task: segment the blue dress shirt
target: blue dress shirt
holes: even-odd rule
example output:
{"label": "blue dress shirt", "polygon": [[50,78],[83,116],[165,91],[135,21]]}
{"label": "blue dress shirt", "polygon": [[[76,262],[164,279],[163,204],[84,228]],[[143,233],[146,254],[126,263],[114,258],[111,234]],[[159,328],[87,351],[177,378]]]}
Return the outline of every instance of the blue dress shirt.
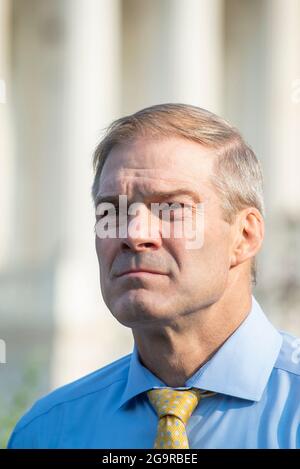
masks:
{"label": "blue dress shirt", "polygon": [[[206,364],[201,367],[185,384],[184,388],[193,387],[217,392],[214,396],[201,400],[186,426],[190,448],[300,448],[300,340],[276,330],[267,319],[256,300],[252,296],[252,308],[245,320]],[[144,392],[154,387],[167,387],[162,381],[141,364],[135,344],[133,352],[94,372],[49,394],[36,402],[17,424],[8,443],[8,448],[153,448],[158,422],[157,416]]]}

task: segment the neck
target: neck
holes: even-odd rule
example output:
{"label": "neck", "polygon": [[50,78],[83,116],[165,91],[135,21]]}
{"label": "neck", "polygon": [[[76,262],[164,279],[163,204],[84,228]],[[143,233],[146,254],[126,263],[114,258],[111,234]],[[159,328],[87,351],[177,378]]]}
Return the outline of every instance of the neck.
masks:
{"label": "neck", "polygon": [[184,316],[179,316],[168,324],[145,327],[141,328],[137,327],[133,328],[133,336],[143,365],[147,368],[168,386],[173,387],[184,386],[186,381],[213,356],[222,345],[246,318],[251,309],[251,289],[247,288],[238,290],[238,294],[231,295],[229,291],[221,297],[218,301],[207,307]]}

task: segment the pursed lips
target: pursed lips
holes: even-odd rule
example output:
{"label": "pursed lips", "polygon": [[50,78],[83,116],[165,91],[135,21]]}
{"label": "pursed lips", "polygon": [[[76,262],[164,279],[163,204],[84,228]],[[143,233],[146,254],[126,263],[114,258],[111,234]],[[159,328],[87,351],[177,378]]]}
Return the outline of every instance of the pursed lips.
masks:
{"label": "pursed lips", "polygon": [[116,277],[121,277],[127,275],[133,276],[141,274],[142,275],[148,274],[153,275],[166,275],[165,273],[157,271],[144,269],[131,269],[133,270],[128,270],[116,275]]}

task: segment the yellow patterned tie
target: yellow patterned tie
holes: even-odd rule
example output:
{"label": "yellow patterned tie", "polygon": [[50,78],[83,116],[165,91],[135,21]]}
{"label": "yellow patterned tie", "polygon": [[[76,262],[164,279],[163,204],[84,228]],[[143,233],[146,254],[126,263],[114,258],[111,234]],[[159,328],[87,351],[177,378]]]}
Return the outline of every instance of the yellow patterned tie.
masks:
{"label": "yellow patterned tie", "polygon": [[170,388],[163,388],[159,389],[152,389],[146,393],[159,418],[156,438],[154,448],[161,449],[178,449],[189,448],[189,444],[185,427],[191,415],[202,397],[207,397],[216,393],[208,392],[204,392],[198,389],[193,388],[186,390],[178,390]]}

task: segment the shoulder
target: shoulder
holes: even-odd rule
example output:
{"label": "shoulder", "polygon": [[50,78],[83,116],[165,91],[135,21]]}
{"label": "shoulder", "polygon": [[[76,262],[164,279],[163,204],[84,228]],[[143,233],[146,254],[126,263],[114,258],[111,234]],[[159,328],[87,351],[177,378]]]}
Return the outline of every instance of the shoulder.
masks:
{"label": "shoulder", "polygon": [[300,376],[300,338],[283,331],[279,331],[282,337],[282,345],[278,357],[274,366],[274,368],[284,371],[288,373],[296,376]]}
{"label": "shoulder", "polygon": [[78,400],[90,396],[94,393],[105,392],[111,387],[127,380],[131,354],[129,354],[77,380],[58,388],[35,402],[33,406],[24,414],[17,424],[11,437],[20,431],[34,421],[46,414],[48,415],[54,409],[72,402],[78,402]]}

